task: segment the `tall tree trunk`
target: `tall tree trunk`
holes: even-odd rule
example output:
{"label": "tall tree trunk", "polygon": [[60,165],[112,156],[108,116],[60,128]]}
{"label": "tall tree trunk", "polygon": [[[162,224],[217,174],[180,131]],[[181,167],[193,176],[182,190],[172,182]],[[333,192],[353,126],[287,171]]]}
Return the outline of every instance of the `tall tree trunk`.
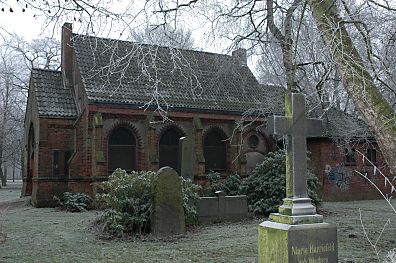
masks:
{"label": "tall tree trunk", "polygon": [[4,152],[5,133],[5,129],[7,128],[9,106],[10,90],[11,92],[10,86],[10,82],[8,76],[6,76],[5,79],[5,93],[3,96],[3,110],[0,121],[0,179],[3,186],[6,186],[2,183],[7,180],[5,178],[5,173],[3,173],[3,171],[2,166],[5,170],[6,169],[4,160],[3,156]]}
{"label": "tall tree trunk", "polygon": [[[4,145],[5,133],[6,111],[6,107],[5,105],[3,114],[1,115],[0,126],[0,177],[1,185],[4,185],[3,184],[4,178],[5,176],[3,170],[3,166],[5,170],[5,164],[3,159]],[[1,189],[1,186],[0,187]]]}
{"label": "tall tree trunk", "polygon": [[6,166],[4,163],[3,177],[1,179],[1,184],[3,187],[7,186],[7,171],[8,171]]}
{"label": "tall tree trunk", "polygon": [[396,175],[396,117],[395,113],[389,104],[384,98],[379,91],[368,71],[365,69],[363,60],[354,45],[348,33],[340,16],[335,0],[311,0],[311,7],[315,21],[323,37],[328,48],[333,56],[334,61],[341,76],[344,85],[347,92],[354,102],[355,106],[362,115],[365,121],[375,135],[377,142],[386,161],[390,168],[393,175]]}
{"label": "tall tree trunk", "polygon": [[12,182],[15,182],[15,169],[16,169],[15,165],[15,161],[14,159],[13,165],[12,178]]}

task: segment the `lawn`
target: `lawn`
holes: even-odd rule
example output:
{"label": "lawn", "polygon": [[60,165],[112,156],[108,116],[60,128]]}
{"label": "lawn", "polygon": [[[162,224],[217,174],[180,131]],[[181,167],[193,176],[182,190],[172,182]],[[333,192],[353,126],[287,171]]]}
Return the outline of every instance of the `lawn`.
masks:
{"label": "lawn", "polygon": [[[195,228],[189,231],[185,237],[171,240],[154,240],[149,237],[142,240],[102,240],[97,237],[93,228],[93,223],[99,212],[95,211],[80,213],[69,213],[50,208],[37,209],[21,204],[17,204],[6,209],[0,210],[0,233],[3,233],[3,239],[0,235],[0,262],[170,262],[239,262],[248,263],[257,261],[257,227],[261,220],[250,220],[240,223],[217,224]],[[327,222],[335,223],[338,227],[339,249],[339,262],[376,262],[376,256],[364,236],[361,224],[359,220],[359,208],[361,208],[364,224],[370,236],[374,238],[381,232],[383,224],[390,218],[391,220],[378,244],[383,252],[396,247],[396,215],[392,213],[383,201],[366,201],[362,202],[325,203],[323,207]]]}
{"label": "lawn", "polygon": [[4,187],[0,189],[0,202],[10,200],[12,200],[20,197],[21,193],[21,189],[20,188],[16,188]]}

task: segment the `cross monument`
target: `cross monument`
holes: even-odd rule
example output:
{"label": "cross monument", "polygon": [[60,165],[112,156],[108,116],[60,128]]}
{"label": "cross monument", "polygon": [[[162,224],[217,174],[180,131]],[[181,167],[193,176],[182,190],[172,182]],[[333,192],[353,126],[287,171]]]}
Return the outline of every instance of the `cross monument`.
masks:
{"label": "cross monument", "polygon": [[310,136],[320,136],[323,131],[321,119],[310,118],[306,118],[305,111],[305,95],[297,93],[290,93],[285,100],[285,116],[272,116],[268,121],[268,128],[270,133],[278,135],[287,135],[286,160],[286,197],[283,204],[279,209],[279,215],[293,216],[316,215],[316,208],[311,204],[311,200],[308,196],[307,187],[307,161],[306,153],[307,149],[306,142],[306,138]]}
{"label": "cross monument", "polygon": [[286,159],[286,197],[284,200],[283,205],[279,207],[279,213],[272,213],[267,221],[262,222],[259,226],[258,245],[258,263],[264,263],[277,262],[288,263],[319,262],[338,263],[337,230],[335,226],[323,222],[323,216],[316,214],[316,209],[308,196],[307,177],[306,140],[308,136],[320,136],[322,133],[322,121],[318,119],[305,118],[305,99],[304,95],[296,93],[292,93],[285,96],[285,116],[274,116],[268,119],[268,130],[273,134],[287,136]]}

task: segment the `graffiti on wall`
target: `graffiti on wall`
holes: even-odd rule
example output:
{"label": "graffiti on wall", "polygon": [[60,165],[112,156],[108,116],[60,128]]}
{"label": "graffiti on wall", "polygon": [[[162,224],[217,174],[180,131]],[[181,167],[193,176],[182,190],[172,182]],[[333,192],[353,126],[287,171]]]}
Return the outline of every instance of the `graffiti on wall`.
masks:
{"label": "graffiti on wall", "polygon": [[332,167],[330,165],[326,165],[325,171],[328,179],[333,185],[342,191],[346,191],[349,189],[351,181],[352,175],[352,171],[342,166],[338,166]]}

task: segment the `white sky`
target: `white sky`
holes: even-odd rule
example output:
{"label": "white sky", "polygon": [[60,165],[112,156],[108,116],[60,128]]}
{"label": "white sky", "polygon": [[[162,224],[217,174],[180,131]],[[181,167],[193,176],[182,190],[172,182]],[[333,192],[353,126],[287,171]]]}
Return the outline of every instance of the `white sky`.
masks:
{"label": "white sky", "polygon": [[[28,40],[31,40],[35,38],[40,38],[45,36],[49,36],[60,40],[60,35],[62,22],[58,22],[56,26],[51,25],[47,28],[42,28],[46,24],[44,18],[40,17],[34,17],[36,12],[33,10],[28,8],[24,13],[18,5],[15,5],[12,14],[9,10],[9,7],[4,6],[4,11],[0,11],[0,34],[6,36],[8,32],[12,34],[14,33]],[[204,50],[214,52],[218,48],[206,44],[202,39],[206,35],[205,29],[201,27],[198,21],[188,24],[193,27],[191,29],[196,45],[197,45]],[[78,22],[72,21],[66,21],[69,22],[73,22],[73,31],[77,33],[80,25]],[[108,37],[117,38],[119,35],[110,36]],[[137,27],[140,22],[135,21]],[[3,6],[0,6],[1,9]]]}
{"label": "white sky", "polygon": [[[4,31],[7,31],[9,33],[15,33],[23,37],[28,40],[42,36],[43,29],[42,28],[43,23],[42,19],[34,18],[34,14],[31,10],[27,10],[24,12],[19,8],[15,10],[11,13],[5,6],[5,11],[0,13],[0,20],[1,34],[4,34]],[[50,35],[49,31],[44,29],[47,33],[45,34]]]}

